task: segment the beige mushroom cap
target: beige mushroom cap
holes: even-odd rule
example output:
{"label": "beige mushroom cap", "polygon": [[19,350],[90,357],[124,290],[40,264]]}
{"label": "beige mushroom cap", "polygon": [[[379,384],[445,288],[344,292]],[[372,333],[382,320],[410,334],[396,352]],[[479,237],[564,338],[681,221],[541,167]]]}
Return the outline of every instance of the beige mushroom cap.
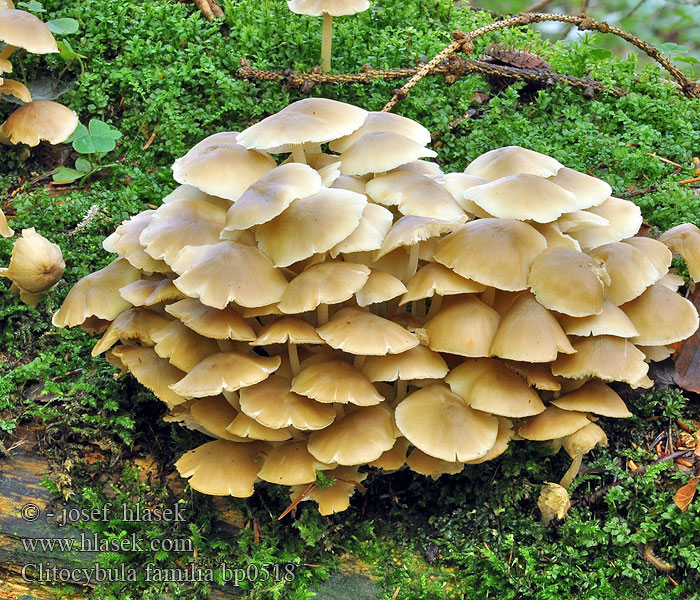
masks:
{"label": "beige mushroom cap", "polygon": [[693,281],[700,282],[700,228],[691,223],[685,223],[672,228],[665,232],[658,240],[663,243],[671,250],[680,255],[685,261]]}
{"label": "beige mushroom cap", "polygon": [[406,464],[407,453],[410,443],[406,438],[400,437],[395,442],[393,447],[385,452],[377,459],[367,464],[369,466],[381,469],[386,472],[392,472],[397,470]]}
{"label": "beige mushroom cap", "polygon": [[[368,112],[367,118],[361,127],[349,135],[332,141],[329,145],[330,150],[334,152],[343,152],[366,133],[375,132],[391,132],[399,134],[408,138],[423,146],[431,142],[431,132],[417,122],[405,117],[389,112]],[[365,0],[358,0],[365,3]]]}
{"label": "beige mushroom cap", "polygon": [[474,409],[501,416],[516,418],[532,416],[546,410],[538,395],[523,379],[497,359],[487,358],[467,359],[451,371],[445,380],[452,391],[464,399],[466,403]]}
{"label": "beige mushroom cap", "polygon": [[32,228],[22,230],[22,235],[14,244],[8,268],[0,269],[0,276],[10,278],[20,289],[32,294],[40,294],[49,290],[58,282],[63,274],[65,266],[60,247],[40,235]]}
{"label": "beige mushroom cap", "polygon": [[488,183],[489,180],[479,177],[468,175],[464,173],[448,173],[442,177],[440,184],[466,212],[480,218],[489,218],[493,216],[482,209],[472,201],[465,198],[465,191],[473,187]]}
{"label": "beige mushroom cap", "polygon": [[378,404],[385,399],[364,374],[352,365],[342,360],[332,359],[307,365],[293,378],[291,389],[296,393],[326,404],[330,403],[353,404],[360,406],[369,406]]}
{"label": "beige mushroom cap", "polygon": [[166,306],[165,311],[180,320],[188,327],[199,334],[209,338],[224,340],[228,339],[240,341],[253,341],[256,336],[251,326],[232,308],[217,309],[202,304],[196,299],[187,298]]}
{"label": "beige mushroom cap", "polygon": [[167,359],[160,358],[152,348],[141,346],[119,345],[111,351],[141,384],[153,392],[156,397],[171,407],[184,403],[186,399],[180,396],[169,387],[185,375],[182,371],[171,365]]}
{"label": "beige mushroom cap", "polygon": [[508,310],[504,314],[493,340],[490,353],[505,359],[535,363],[552,362],[559,352],[568,354],[575,352],[562,328],[549,311],[539,304],[531,294],[526,293],[518,296]]}
{"label": "beige mushroom cap", "polygon": [[324,343],[312,325],[302,319],[293,317],[283,317],[274,320],[266,325],[260,330],[256,339],[250,342],[252,346],[261,346],[281,343],[304,344],[322,344]]}
{"label": "beige mushroom cap", "polygon": [[80,279],[70,290],[61,307],[53,316],[52,323],[55,327],[70,327],[81,324],[89,317],[94,316],[111,322],[122,312],[130,307],[130,303],[124,300],[119,294],[119,289],[139,279],[140,271],[132,266],[124,259],[117,259],[105,267]]}
{"label": "beige mushroom cap", "polygon": [[407,290],[406,286],[397,278],[390,274],[376,269],[371,269],[368,279],[364,286],[356,292],[355,296],[358,305],[364,307],[373,304],[390,300],[405,293]]}
{"label": "beige mushroom cap", "polygon": [[517,146],[508,146],[489,151],[479,156],[468,165],[464,172],[469,175],[481,177],[490,181],[509,176],[523,174],[531,174],[543,177],[552,177],[564,166],[553,158],[535,151]]}
{"label": "beige mushroom cap", "polygon": [[331,466],[316,460],[308,451],[306,440],[283,442],[268,453],[257,476],[262,480],[281,485],[297,485],[313,483],[316,479],[316,470],[331,470]]}
{"label": "beige mushroom cap", "polygon": [[191,488],[209,495],[243,497],[250,497],[254,492],[254,486],[261,463],[257,461],[258,456],[266,450],[266,445],[261,443],[239,443],[226,440],[214,440],[186,453],[174,464],[182,478],[189,479]]}
{"label": "beige mushroom cap", "polygon": [[28,88],[23,84],[17,81],[5,79],[0,81],[0,95],[11,95],[25,103],[32,102],[31,94]]}
{"label": "beige mushroom cap", "polygon": [[431,297],[435,294],[442,296],[470,293],[482,293],[486,288],[485,284],[478,283],[462,277],[440,263],[428,263],[417,271],[415,275],[406,283],[407,292],[401,298],[400,305],[423,298]]}
{"label": "beige mushroom cap", "polygon": [[[326,477],[335,478],[333,485],[326,487],[315,486],[302,500],[312,500],[318,503],[320,514],[324,516],[344,511],[350,506],[350,498],[361,485],[360,484],[368,475],[368,473],[359,473],[355,467],[339,467],[326,473]],[[307,485],[292,486],[290,497],[293,502],[299,495],[306,491]]]}
{"label": "beige mushroom cap", "polygon": [[345,150],[340,156],[341,165],[340,170],[343,175],[364,175],[370,173],[376,173],[385,172],[422,157],[436,157],[438,153],[424,147],[423,145],[397,133],[379,131],[367,133],[361,137]]}
{"label": "beige mushroom cap", "polygon": [[267,257],[254,247],[230,241],[222,241],[215,244],[199,246],[187,246],[183,248],[172,263],[172,268],[179,276],[174,282],[177,288],[190,297],[199,298],[202,303],[215,308],[222,309],[231,301],[245,307],[259,307],[278,302],[281,298],[287,286],[287,282],[281,272],[275,268]]}
{"label": "beige mushroom cap", "polygon": [[605,381],[622,381],[628,383],[633,387],[647,375],[648,365],[644,360],[644,354],[626,339],[609,336],[596,336],[587,338],[582,338],[574,342],[573,347],[577,351],[573,354],[559,356],[552,366],[552,373],[563,377],[577,379],[589,376],[597,377]]}
{"label": "beige mushroom cap", "polygon": [[279,267],[287,266],[316,254],[326,252],[347,238],[358,227],[364,209],[367,204],[365,196],[346,190],[323,188],[320,192],[312,196],[296,200],[280,215],[258,227],[255,235],[259,248]]}
{"label": "beige mushroom cap", "polygon": [[533,262],[538,255],[546,249],[546,239],[529,225],[520,221],[508,219],[485,218],[467,223],[441,240],[434,255],[434,260],[450,268],[463,277],[503,290],[514,291],[526,289],[528,276]]}
{"label": "beige mushroom cap", "polygon": [[386,236],[382,245],[375,255],[377,259],[402,246],[412,246],[421,242],[453,231],[460,226],[459,222],[453,222],[432,218],[413,216],[403,216],[395,223]]}
{"label": "beige mushroom cap", "polygon": [[280,375],[272,375],[263,381],[254,385],[240,389],[240,407],[245,414],[267,427],[274,429],[279,429],[292,426],[299,430],[317,430],[327,427],[336,419],[336,410],[332,405],[320,403],[290,390],[290,381]]}
{"label": "beige mushroom cap", "polygon": [[500,316],[496,311],[472,295],[468,295],[458,298],[439,311],[437,315],[426,322],[425,326],[429,339],[429,347],[435,351],[471,357],[482,357],[491,355],[490,349],[499,326]]}
{"label": "beige mushroom cap", "polygon": [[519,436],[526,439],[536,441],[542,441],[560,438],[571,434],[588,425],[590,422],[585,413],[561,409],[556,406],[549,406],[545,411],[535,416],[528,419],[526,423],[519,428],[517,432]]}
{"label": "beige mushroom cap", "polygon": [[208,397],[190,401],[188,401],[191,418],[210,435],[222,439],[240,442],[249,440],[233,435],[226,430],[226,426],[234,420],[239,412],[221,395]]}
{"label": "beige mushroom cap", "polygon": [[473,460],[484,455],[495,445],[498,429],[498,420],[493,415],[471,409],[461,397],[450,391],[446,385],[431,385],[410,394],[397,405],[395,413],[396,424],[403,435],[415,446],[429,455],[449,462]]}
{"label": "beige mushroom cap", "polygon": [[494,181],[466,189],[464,193],[465,199],[472,201],[488,213],[496,217],[521,220],[531,220],[542,223],[554,221],[562,214],[576,209],[578,202],[574,194],[540,176],[529,174],[520,174],[501,178]]}
{"label": "beige mushroom cap", "polygon": [[608,220],[601,216],[585,210],[576,210],[562,215],[555,223],[561,232],[565,233],[598,227],[603,227],[611,225]]}
{"label": "beige mushroom cap", "polygon": [[649,346],[665,345],[681,341],[691,336],[698,328],[699,323],[697,311],[693,303],[661,284],[654,284],[638,297],[620,307],[633,323],[640,334],[630,340],[634,343]]}
{"label": "beige mushroom cap", "polygon": [[28,12],[11,8],[0,10],[0,40],[11,46],[23,48],[34,54],[42,54],[59,52],[55,39],[47,25],[34,15]]}
{"label": "beige mushroom cap", "polygon": [[219,235],[224,225],[226,214],[225,209],[207,200],[191,197],[184,197],[161,205],[153,214],[147,226],[139,235],[139,241],[145,252],[154,259],[163,260],[168,264],[172,263],[180,250],[188,245],[200,246],[219,242]]}
{"label": "beige mushroom cap", "polygon": [[290,104],[279,112],[268,117],[237,135],[237,142],[248,149],[276,149],[280,146],[312,143],[321,144],[348,135],[360,127],[366,119],[368,114],[364,109],[345,103],[323,98],[308,98]]}
{"label": "beige mushroom cap", "polygon": [[632,416],[622,399],[613,389],[599,380],[591,380],[578,389],[550,401],[561,409],[592,413],[614,418],[627,418]]}
{"label": "beige mushroom cap", "polygon": [[339,261],[327,261],[310,266],[292,280],[289,284],[278,304],[279,309],[284,313],[291,314],[297,314],[316,309],[321,304],[335,304],[348,300],[366,284],[371,270],[365,265]]}
{"label": "beige mushroom cap", "polygon": [[154,349],[159,357],[169,359],[170,363],[185,372],[189,372],[198,364],[209,356],[219,352],[219,348],[215,341],[209,338],[201,336],[178,320],[173,320],[166,326],[151,333],[151,337],[155,344]]}
{"label": "beige mushroom cap", "polygon": [[606,446],[608,442],[608,438],[603,429],[593,422],[575,432],[563,438],[563,445],[565,450],[572,459],[576,457],[578,450],[583,454],[587,454],[598,444]]}
{"label": "beige mushroom cap", "polygon": [[533,226],[540,234],[544,236],[548,248],[564,247],[580,251],[581,248],[579,243],[570,236],[562,232],[557,221],[552,223],[543,223],[545,224],[534,223]]}
{"label": "beige mushroom cap", "polygon": [[411,380],[428,378],[441,379],[448,373],[448,367],[441,355],[422,345],[419,345],[403,353],[383,356],[373,356],[366,359],[362,367],[362,371],[372,382],[381,381]]}
{"label": "beige mushroom cap", "polygon": [[561,247],[548,249],[539,255],[533,263],[528,279],[528,284],[540,304],[549,309],[571,316],[582,317],[601,313],[604,296],[605,283],[610,283],[610,279],[605,270],[594,258],[575,250]]}
{"label": "beige mushroom cap", "polygon": [[576,239],[584,250],[594,248],[604,244],[620,241],[637,233],[643,221],[640,208],[632,202],[614,197],[610,197],[601,204],[587,210],[589,212],[602,217],[608,221],[611,225],[587,228],[569,232],[570,236]]}
{"label": "beige mushroom cap", "polygon": [[174,285],[172,279],[168,278],[161,279],[140,279],[130,283],[119,289],[119,293],[126,301],[135,306],[152,306],[164,302],[169,302],[181,300],[184,296]]}
{"label": "beige mushroom cap", "polygon": [[428,476],[435,480],[444,474],[449,474],[451,475],[460,473],[464,468],[464,463],[457,461],[445,461],[429,455],[417,448],[414,448],[406,460],[406,463],[412,471],[416,472],[422,475]]}
{"label": "beige mushroom cap", "polygon": [[135,267],[147,273],[170,273],[170,267],[164,261],[155,259],[146,253],[140,242],[140,237],[143,231],[148,228],[155,214],[155,210],[145,210],[125,221],[109,236],[102,243],[104,249],[109,252],[116,253],[127,260]]}
{"label": "beige mushroom cap", "polygon": [[0,135],[8,138],[11,144],[24,143],[32,147],[38,145],[41,140],[46,140],[51,144],[57,144],[63,142],[73,133],[79,122],[78,117],[74,111],[56,102],[45,100],[37,100],[25,104],[13,112],[0,127]]}
{"label": "beige mushroom cap", "polygon": [[609,300],[603,300],[602,310],[599,314],[585,317],[572,317],[564,315],[560,319],[560,324],[567,335],[588,336],[609,335],[626,338],[630,338],[640,335],[634,325],[624,312]]}
{"label": "beige mushroom cap", "polygon": [[177,159],[172,166],[173,176],[178,183],[191,185],[209,194],[233,201],[238,200],[248,187],[277,166],[269,154],[247,148],[233,141],[236,136],[235,132],[222,132],[208,137],[196,144],[182,157]]}
{"label": "beige mushroom cap", "polygon": [[648,237],[636,236],[622,240],[623,243],[631,245],[642,252],[655,268],[659,274],[666,274],[669,270],[672,260],[672,252],[661,241]]}
{"label": "beige mushroom cap", "polygon": [[499,456],[505,452],[514,436],[513,424],[511,420],[502,416],[498,416],[498,432],[496,440],[493,447],[483,456],[474,460],[466,461],[466,464],[479,464],[493,459]]}
{"label": "beige mushroom cap", "polygon": [[396,437],[390,412],[379,406],[367,406],[358,408],[342,417],[336,419],[334,423],[324,429],[312,433],[309,437],[307,445],[309,451],[316,459],[328,464],[335,463],[342,465],[362,465],[377,459],[386,451],[393,447]]}
{"label": "beige mushroom cap", "polygon": [[170,388],[179,395],[188,398],[195,398],[218,395],[223,391],[233,392],[241,388],[253,385],[262,381],[279,368],[281,361],[280,356],[270,357],[262,357],[230,351],[211,355],[196,366],[184,377]]}
{"label": "beige mushroom cap", "polygon": [[504,364],[509,368],[526,380],[528,384],[540,390],[557,391],[561,389],[561,384],[551,372],[551,368],[549,364],[543,363],[533,363],[505,360]]}
{"label": "beige mushroom cap", "polygon": [[109,326],[102,337],[93,348],[91,356],[96,356],[112,347],[118,340],[138,340],[147,345],[151,346],[155,344],[151,334],[167,326],[171,322],[168,318],[145,308],[139,307],[137,308],[130,308],[119,314]]}
{"label": "beige mushroom cap", "polygon": [[0,212],[0,236],[7,238],[14,236],[14,230],[11,229],[8,224],[7,219],[1,209]]}
{"label": "beige mushroom cap", "polygon": [[229,433],[244,439],[277,442],[285,441],[291,439],[292,435],[288,428],[283,428],[275,429],[267,427],[242,412],[241,412],[225,427]]}
{"label": "beige mushroom cap", "polygon": [[557,174],[548,178],[552,182],[572,193],[577,197],[577,203],[576,210],[586,209],[600,204],[612,195],[612,188],[608,183],[602,180],[566,167],[563,167],[558,170]]}
{"label": "beige mushroom cap", "polygon": [[317,329],[318,334],[332,347],[352,354],[367,355],[374,355],[397,354],[419,345],[419,339],[397,324],[359,308],[349,307],[337,312],[329,322]]}
{"label": "beige mushroom cap", "polygon": [[459,204],[439,183],[427,176],[401,170],[376,177],[366,184],[365,192],[377,203],[387,206],[396,206],[402,214],[446,220],[466,220],[466,214]]}
{"label": "beige mushroom cap", "polygon": [[359,224],[355,230],[346,238],[331,248],[329,252],[332,258],[336,258],[338,254],[345,253],[362,252],[376,250],[380,248],[386,235],[392,226],[393,216],[391,212],[382,206],[368,203],[363,209]]}
{"label": "beige mushroom cap", "polygon": [[321,175],[308,165],[297,163],[287,163],[274,168],[251,185],[229,209],[226,218],[225,230],[243,230],[270,221],[287,209],[294,200],[314,195],[321,191],[322,185]]}

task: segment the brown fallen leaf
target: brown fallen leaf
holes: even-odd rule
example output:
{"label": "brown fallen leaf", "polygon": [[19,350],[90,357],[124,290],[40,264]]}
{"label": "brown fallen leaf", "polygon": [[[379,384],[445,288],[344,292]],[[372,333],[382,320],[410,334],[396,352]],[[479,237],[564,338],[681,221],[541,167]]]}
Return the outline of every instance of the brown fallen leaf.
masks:
{"label": "brown fallen leaf", "polygon": [[[675,357],[675,367],[674,382],[682,389],[700,394],[700,330],[686,340],[680,343],[680,347]],[[700,309],[700,286],[698,286],[693,294],[688,298],[692,301],[696,308]]]}
{"label": "brown fallen leaf", "polygon": [[695,495],[698,484],[700,481],[700,477],[692,477],[689,482],[680,488],[679,488],[674,497],[674,502],[682,512],[686,512]]}

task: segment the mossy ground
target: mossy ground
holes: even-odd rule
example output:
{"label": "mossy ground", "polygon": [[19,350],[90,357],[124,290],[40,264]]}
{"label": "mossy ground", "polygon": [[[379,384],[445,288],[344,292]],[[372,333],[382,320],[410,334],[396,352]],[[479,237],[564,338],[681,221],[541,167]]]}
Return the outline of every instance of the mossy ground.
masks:
{"label": "mossy ground", "polygon": [[[158,0],[141,3],[87,0],[72,5],[50,0],[42,17],[74,17],[82,26],[70,43],[85,59],[68,67],[61,77],[76,84],[59,100],[77,110],[83,122],[97,116],[124,132],[113,157],[120,166],[101,172],[82,187],[53,188],[44,176],[62,160],[76,158],[64,150],[35,152],[26,160],[21,149],[3,149],[0,179],[4,208],[16,230],[31,226],[63,248],[67,266],[63,283],[35,309],[16,302],[6,284],[0,285],[0,441],[8,448],[15,440],[15,427],[32,422],[41,426],[54,470],[48,486],[90,508],[121,502],[170,505],[179,499],[188,522],[175,524],[129,524],[117,518],[90,526],[109,538],[125,537],[191,539],[197,550],[196,564],[241,567],[274,563],[296,564],[294,581],[260,581],[224,591],[250,598],[311,598],[320,584],[338,569],[372,574],[380,598],[416,598],[659,599],[696,597],[700,562],[700,510],[695,502],[684,515],[672,503],[674,491],[689,478],[670,463],[651,464],[657,457],[648,444],[661,431],[679,432],[677,420],[699,420],[697,400],[666,389],[630,399],[634,420],[604,423],[611,444],[587,459],[587,474],[576,480],[572,496],[575,507],[564,523],[544,528],[535,505],[542,482],[561,478],[570,460],[536,444],[515,444],[502,458],[435,481],[407,472],[369,475],[366,494],[355,496],[350,511],[324,518],[307,502],[292,516],[276,520],[290,501],[285,491],[261,484],[253,498],[214,500],[172,485],[172,464],[180,454],[205,440],[201,435],[161,422],[163,406],[129,377],[114,379],[115,370],[102,358],[89,356],[93,340],[80,330],[55,330],[49,320],[74,281],[111,261],[100,243],[122,220],[160,201],[174,186],[169,165],[202,137],[220,130],[240,130],[301,96],[277,83],[241,81],[233,76],[241,56],[260,68],[308,70],[319,61],[320,21],[291,14],[282,1],[224,1],[225,23],[206,23],[192,5]],[[439,135],[438,160],[446,171],[461,171],[476,155],[498,146],[518,144],[551,154],[566,165],[606,179],[618,194],[654,186],[656,191],[635,196],[650,226],[666,229],[687,220],[700,225],[698,190],[676,182],[693,176],[692,156],[700,153],[699,101],[683,98],[658,70],[629,59],[600,58],[597,37],[587,36],[579,43],[548,44],[532,31],[516,30],[479,40],[476,53],[492,42],[540,53],[558,72],[590,77],[630,90],[623,99],[602,94],[592,99],[564,85],[528,91],[521,82],[496,93],[480,76],[465,77],[449,88],[438,78],[425,78],[395,111],[415,119]],[[378,68],[412,65],[445,47],[453,29],[471,30],[489,17],[447,0],[376,2],[363,15],[336,20],[334,69],[354,73],[366,62]],[[209,585],[147,582],[142,576],[137,583],[104,585],[91,594],[100,599],[205,598]],[[388,99],[395,82],[376,82],[370,85],[318,86],[311,92],[378,110]],[[105,553],[103,566],[157,564],[167,569],[192,561],[192,553]],[[59,74],[67,66],[59,57],[26,58],[22,69],[28,78]],[[640,553],[648,545],[675,569],[666,573],[644,561]],[[135,465],[148,453],[158,464],[146,482]],[[8,261],[12,240],[0,240],[0,264]],[[631,476],[627,460],[649,467],[643,475]],[[474,115],[452,130],[448,124],[472,108]],[[228,525],[216,519],[228,507]],[[613,483],[608,494],[592,494]]]}

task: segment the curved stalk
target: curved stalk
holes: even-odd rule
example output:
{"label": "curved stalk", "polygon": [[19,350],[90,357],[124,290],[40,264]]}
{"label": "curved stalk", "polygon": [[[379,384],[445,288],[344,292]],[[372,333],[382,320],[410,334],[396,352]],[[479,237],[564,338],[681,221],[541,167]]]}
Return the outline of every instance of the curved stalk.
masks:
{"label": "curved stalk", "polygon": [[322,64],[322,72],[326,73],[331,71],[331,57],[332,35],[332,15],[325,13],[323,15],[323,23],[322,46],[321,52]]}

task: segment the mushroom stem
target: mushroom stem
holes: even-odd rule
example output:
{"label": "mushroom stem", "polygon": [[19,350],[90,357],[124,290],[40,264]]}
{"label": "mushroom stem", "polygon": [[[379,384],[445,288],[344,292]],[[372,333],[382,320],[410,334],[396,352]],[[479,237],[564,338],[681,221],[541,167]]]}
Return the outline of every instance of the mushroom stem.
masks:
{"label": "mushroom stem", "polygon": [[436,294],[432,296],[430,307],[427,314],[426,319],[430,319],[437,315],[442,305],[443,301],[443,296]]}
{"label": "mushroom stem", "polygon": [[398,404],[402,400],[403,400],[406,394],[408,384],[407,380],[402,380],[400,379],[396,381],[396,391],[394,401],[394,405]]}
{"label": "mushroom stem", "polygon": [[329,309],[328,304],[322,304],[324,303],[318,305],[317,310],[317,326],[321,326],[327,323],[329,319]]}
{"label": "mushroom stem", "polygon": [[426,300],[423,298],[413,302],[413,314],[418,317],[424,317],[426,314]]}
{"label": "mushroom stem", "polygon": [[360,370],[364,364],[366,357],[365,355],[356,355],[354,361],[353,365],[356,369]]}
{"label": "mushroom stem", "polygon": [[406,283],[416,272],[419,258],[420,242],[418,242],[410,247],[410,253],[403,282]]}
{"label": "mushroom stem", "polygon": [[578,474],[582,461],[583,454],[581,449],[577,448],[575,457],[571,465],[562,478],[560,482],[560,485],[565,488],[569,487]]}
{"label": "mushroom stem", "polygon": [[223,389],[222,394],[231,406],[235,408],[236,410],[240,411],[240,403],[238,394],[235,392],[230,392]]}
{"label": "mushroom stem", "polygon": [[301,144],[292,144],[292,153],[293,161],[297,163],[306,164],[306,160],[303,145]]}
{"label": "mushroom stem", "polygon": [[5,47],[0,53],[0,60],[6,59],[10,59],[9,58],[17,48],[17,47],[9,44],[5,46]]}
{"label": "mushroom stem", "polygon": [[332,15],[325,13],[323,15],[323,23],[322,46],[321,52],[322,64],[322,72],[330,72],[331,68],[331,56],[332,34]]}
{"label": "mushroom stem", "polygon": [[289,342],[288,345],[288,352],[292,374],[295,377],[301,371],[299,358],[296,344]]}
{"label": "mushroom stem", "polygon": [[496,289],[492,287],[489,287],[482,293],[480,298],[482,302],[483,302],[489,306],[493,307],[495,303],[495,293]]}
{"label": "mushroom stem", "polygon": [[225,340],[216,340],[217,345],[220,351],[224,352],[233,350],[234,348],[232,341],[228,339],[223,339]]}

